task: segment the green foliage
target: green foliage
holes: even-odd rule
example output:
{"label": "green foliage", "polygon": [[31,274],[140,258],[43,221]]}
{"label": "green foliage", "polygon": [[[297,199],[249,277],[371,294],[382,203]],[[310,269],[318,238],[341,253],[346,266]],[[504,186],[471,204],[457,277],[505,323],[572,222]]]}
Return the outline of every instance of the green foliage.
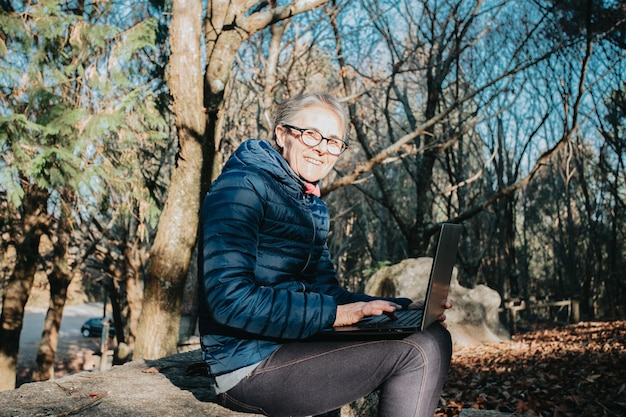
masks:
{"label": "green foliage", "polygon": [[19,182],[20,174],[18,167],[22,161],[29,157],[24,146],[20,146],[20,137],[27,136],[20,132],[34,133],[41,130],[40,126],[34,123],[29,122],[27,118],[22,115],[8,115],[10,116],[0,118],[0,180],[1,187],[6,193],[7,198],[10,204],[14,206],[19,206],[24,194]]}
{"label": "green foliage", "polygon": [[169,150],[168,125],[156,105],[156,93],[151,88],[152,51],[155,47],[158,20],[149,16],[136,20],[141,3],[126,4],[106,3],[97,8],[91,5],[52,0],[13,5],[15,12],[0,12],[1,39],[0,56],[0,189],[14,208],[19,207],[28,183],[53,191],[70,190],[79,198],[82,213],[96,214],[104,206],[120,215],[137,211],[134,207],[142,202],[142,220],[155,226],[161,206],[158,193],[151,190],[155,181],[146,185],[146,178],[157,175],[161,172],[147,161],[157,157],[157,165],[165,159],[162,155]]}
{"label": "green foliage", "polygon": [[72,179],[77,177],[79,173],[77,167],[75,155],[65,149],[61,149],[47,148],[35,156],[30,163],[30,169],[27,173],[32,177],[38,179],[38,185],[42,188],[50,188],[57,184],[70,184]]}

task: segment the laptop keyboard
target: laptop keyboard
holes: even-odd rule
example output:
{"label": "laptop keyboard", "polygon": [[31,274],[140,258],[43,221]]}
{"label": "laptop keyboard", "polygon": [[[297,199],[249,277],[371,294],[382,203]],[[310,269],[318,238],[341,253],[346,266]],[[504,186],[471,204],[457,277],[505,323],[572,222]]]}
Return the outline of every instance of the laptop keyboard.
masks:
{"label": "laptop keyboard", "polygon": [[407,326],[419,326],[423,315],[423,310],[402,310],[395,313],[397,318],[395,321],[385,314],[378,316],[371,316],[363,319],[357,324],[359,327],[371,329],[386,328],[393,328]]}

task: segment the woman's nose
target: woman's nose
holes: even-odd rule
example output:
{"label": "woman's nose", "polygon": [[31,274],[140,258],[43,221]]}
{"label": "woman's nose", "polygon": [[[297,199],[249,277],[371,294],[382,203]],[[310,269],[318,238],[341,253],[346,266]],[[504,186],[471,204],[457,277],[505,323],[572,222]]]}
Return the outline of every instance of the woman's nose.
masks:
{"label": "woman's nose", "polygon": [[321,154],[327,153],[328,151],[328,142],[325,138],[321,140],[314,148],[316,150]]}

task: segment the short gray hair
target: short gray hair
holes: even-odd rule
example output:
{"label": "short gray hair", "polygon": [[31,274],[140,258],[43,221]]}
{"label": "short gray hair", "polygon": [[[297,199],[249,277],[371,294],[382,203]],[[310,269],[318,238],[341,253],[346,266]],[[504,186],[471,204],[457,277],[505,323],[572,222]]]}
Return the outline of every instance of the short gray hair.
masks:
{"label": "short gray hair", "polygon": [[295,116],[302,110],[307,107],[317,105],[323,106],[334,112],[339,119],[343,129],[343,140],[348,145],[349,117],[344,106],[334,97],[326,93],[319,93],[308,95],[298,95],[281,102],[278,106],[274,118],[274,125],[272,129],[272,138],[276,144],[276,127],[283,124],[290,124]]}

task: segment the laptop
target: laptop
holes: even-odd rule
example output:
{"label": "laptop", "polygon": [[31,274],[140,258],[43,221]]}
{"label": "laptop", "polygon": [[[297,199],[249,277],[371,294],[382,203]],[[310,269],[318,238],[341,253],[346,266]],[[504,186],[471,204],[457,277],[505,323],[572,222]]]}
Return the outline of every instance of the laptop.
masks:
{"label": "laptop", "polygon": [[335,339],[404,337],[409,334],[424,330],[435,321],[445,311],[444,304],[447,299],[454,265],[456,260],[456,256],[462,228],[459,224],[443,223],[440,231],[432,265],[423,309],[407,310],[398,310],[392,315],[369,316],[352,325],[336,327],[330,329],[326,329],[314,336],[315,339],[331,340]]}

